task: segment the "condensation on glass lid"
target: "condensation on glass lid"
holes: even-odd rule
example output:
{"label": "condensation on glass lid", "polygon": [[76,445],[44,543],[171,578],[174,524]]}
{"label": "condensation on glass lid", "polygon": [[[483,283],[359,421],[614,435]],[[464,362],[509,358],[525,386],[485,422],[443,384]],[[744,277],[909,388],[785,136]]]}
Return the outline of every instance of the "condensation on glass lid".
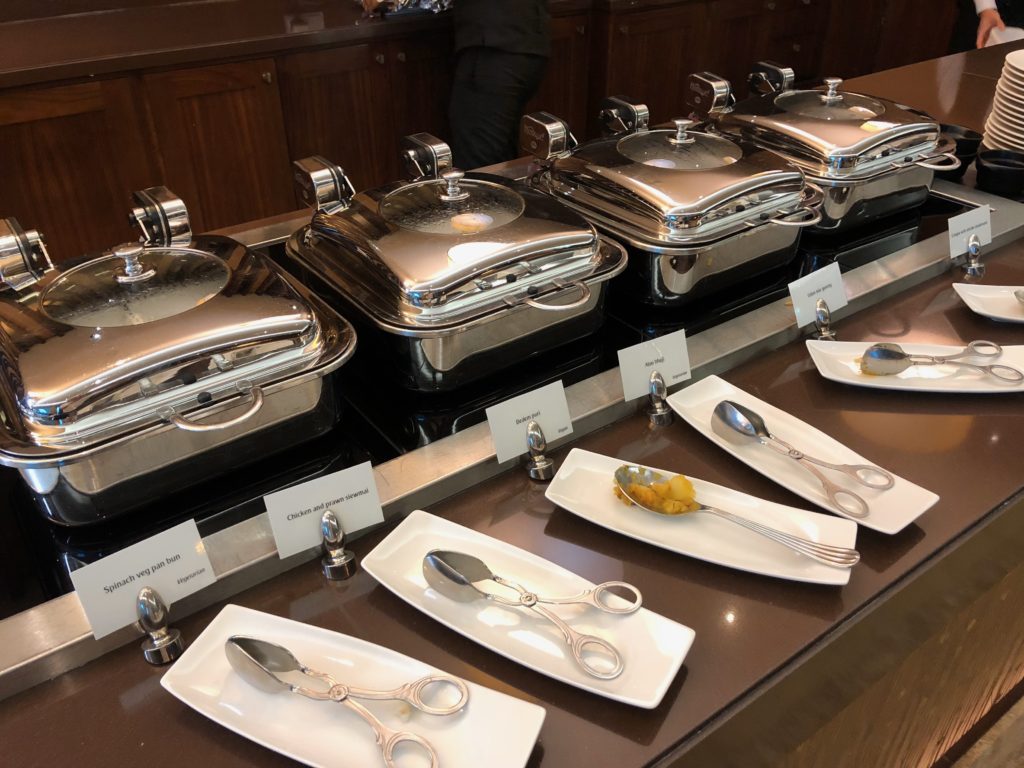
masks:
{"label": "condensation on glass lid", "polygon": [[119,282],[117,277],[124,275],[124,260],[112,255],[88,262],[61,275],[40,296],[40,309],[51,319],[67,325],[97,328],[139,325],[174,316],[199,306],[220,293],[230,279],[230,270],[223,261],[208,254],[182,249],[148,249],[139,256],[143,269],[155,271],[151,277],[135,282]]}
{"label": "condensation on glass lid", "polygon": [[780,94],[775,100],[775,106],[793,114],[798,114],[808,117],[832,121],[869,121],[879,117],[885,113],[885,106],[878,100],[857,94],[843,93],[840,100],[833,102],[825,102],[822,91],[797,91]]}
{"label": "condensation on glass lid", "polygon": [[676,131],[657,130],[625,136],[616,144],[618,152],[633,161],[654,167],[685,171],[699,171],[733,164],[742,158],[742,150],[733,142],[723,138],[700,133],[690,132],[688,143],[678,143],[674,141],[677,135]]}
{"label": "condensation on glass lid", "polygon": [[515,192],[500,185],[475,179],[461,181],[458,192],[466,194],[466,198],[455,200],[444,200],[443,196],[447,194],[447,184],[442,181],[429,181],[410,184],[387,195],[380,203],[380,212],[386,221],[401,228],[428,234],[451,235],[473,235],[506,225],[521,216],[525,207],[522,197]]}

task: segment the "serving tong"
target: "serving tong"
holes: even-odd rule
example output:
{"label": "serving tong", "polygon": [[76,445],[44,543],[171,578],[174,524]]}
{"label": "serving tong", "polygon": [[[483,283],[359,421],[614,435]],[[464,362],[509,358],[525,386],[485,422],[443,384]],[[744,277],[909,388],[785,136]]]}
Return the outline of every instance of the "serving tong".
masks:
{"label": "serving tong", "polygon": [[[417,734],[407,731],[394,731],[354,699],[377,700],[392,700],[404,702],[427,714],[443,716],[453,714],[464,708],[468,702],[469,692],[465,682],[457,678],[441,674],[429,675],[390,690],[378,690],[355,687],[339,681],[327,673],[314,670],[301,663],[287,648],[267,640],[235,634],[225,641],[225,652],[231,666],[248,683],[265,692],[278,693],[286,690],[317,701],[333,701],[343,704],[364,719],[371,727],[387,768],[397,768],[393,758],[396,748],[403,743],[411,743],[419,746],[429,759],[431,768],[437,768],[439,764],[436,752],[429,742]],[[453,688],[458,694],[458,699],[448,706],[432,706],[423,699],[425,689],[435,684]],[[282,676],[297,673],[326,684],[327,688],[312,688],[289,682]]]}
{"label": "serving tong", "polygon": [[818,480],[829,502],[850,517],[860,519],[867,517],[870,511],[868,503],[858,494],[840,486],[823,474],[818,467],[842,473],[864,486],[878,490],[886,490],[894,485],[895,479],[891,474],[877,466],[868,464],[835,464],[806,454],[771,433],[762,417],[752,410],[736,402],[724,400],[715,405],[713,418],[738,433],[756,440],[761,444],[794,460]]}
{"label": "serving tong", "polygon": [[1001,356],[1003,351],[1001,346],[991,341],[979,340],[971,342],[962,350],[953,354],[939,356],[907,353],[898,344],[887,342],[873,344],[865,350],[860,362],[861,372],[870,375],[896,375],[912,367],[922,365],[954,365],[987,374],[1001,381],[1009,383],[1019,383],[1024,380],[1024,373],[1013,367],[1001,364],[982,365],[962,360],[970,357],[994,360]]}
{"label": "serving tong", "polygon": [[[580,604],[596,608],[606,613],[623,615],[636,612],[642,605],[642,596],[635,587],[625,582],[615,581],[605,582],[574,596],[562,598],[542,597],[513,581],[493,573],[481,559],[465,553],[435,549],[428,552],[423,561],[422,570],[427,583],[439,593],[456,601],[467,602],[483,599],[509,607],[530,609],[545,617],[559,629],[575,660],[585,673],[595,678],[609,680],[618,677],[624,669],[624,663],[618,651],[611,643],[597,636],[577,632],[555,613],[540,604],[562,605]],[[478,584],[487,580],[517,593],[515,597],[507,597],[482,589]],[[622,600],[612,589],[620,589],[631,593],[634,599],[622,605],[607,601],[609,596]],[[611,660],[611,666],[597,664],[583,653],[587,651]]]}

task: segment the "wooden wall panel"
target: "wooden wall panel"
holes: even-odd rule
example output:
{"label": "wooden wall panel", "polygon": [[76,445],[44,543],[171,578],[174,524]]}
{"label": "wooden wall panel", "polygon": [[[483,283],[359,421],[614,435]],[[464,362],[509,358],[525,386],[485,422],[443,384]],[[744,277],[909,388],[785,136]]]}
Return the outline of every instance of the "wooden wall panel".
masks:
{"label": "wooden wall panel", "polygon": [[276,82],[276,71],[273,60],[255,60],[244,62],[146,75],[144,81],[158,142],[165,165],[165,184],[183,198],[193,215],[193,229],[203,231],[294,210],[297,206],[291,183],[291,175],[280,102]]}
{"label": "wooden wall panel", "polygon": [[159,170],[135,79],[120,79],[0,93],[0,216],[15,216],[24,228],[42,231],[54,260],[66,259],[88,251],[104,249],[137,237],[126,221],[131,191],[159,183]]}
{"label": "wooden wall panel", "polygon": [[398,150],[390,140],[392,124],[385,48],[379,45],[364,44],[326,50],[292,54],[278,58],[281,97],[289,154],[293,161],[317,153],[342,166],[357,189],[363,189],[393,180],[390,170],[395,166],[381,161]]}

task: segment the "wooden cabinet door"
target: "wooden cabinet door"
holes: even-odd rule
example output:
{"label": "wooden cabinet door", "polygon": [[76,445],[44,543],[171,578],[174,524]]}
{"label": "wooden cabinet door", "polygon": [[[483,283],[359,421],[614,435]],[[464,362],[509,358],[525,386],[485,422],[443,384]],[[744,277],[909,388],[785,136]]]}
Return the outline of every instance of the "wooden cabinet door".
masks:
{"label": "wooden cabinet door", "polygon": [[607,16],[606,40],[599,40],[595,53],[605,49],[599,65],[604,77],[605,93],[598,94],[599,82],[591,90],[591,113],[595,110],[601,98],[607,95],[626,95],[648,105],[653,123],[663,122],[686,113],[683,85],[688,74],[708,69],[709,53],[706,8],[703,3],[688,3],[679,6]]}
{"label": "wooden cabinet door", "polygon": [[765,0],[768,36],[764,50],[759,52],[757,59],[766,59],[778,62],[793,69],[798,83],[817,80],[830,74],[821,72],[823,45],[823,30],[826,26],[828,10],[826,0]]}
{"label": "wooden cabinet door", "polygon": [[881,38],[877,47],[872,71],[878,71],[947,55],[958,14],[958,3],[954,0],[937,0],[924,4],[916,0],[894,0],[885,5],[884,14],[881,20]]}
{"label": "wooden cabinet door", "polygon": [[123,78],[65,86],[0,92],[0,216],[17,218],[23,227],[42,231],[53,259],[59,260],[106,248],[137,238],[127,222],[131,191],[159,183],[159,173],[134,80]]}
{"label": "wooden cabinet door", "polygon": [[[428,36],[418,36],[392,41],[388,47],[390,91],[395,108],[393,142],[389,150],[397,162],[400,137],[419,132],[431,133],[446,142],[450,141],[448,110],[454,68],[453,51],[454,43],[451,30],[438,30]],[[395,169],[400,175],[405,169]]]}
{"label": "wooden cabinet door", "polygon": [[269,59],[166,72],[143,76],[164,167],[165,184],[183,199],[192,215],[193,229],[202,231],[244,222],[296,209],[274,63]]}
{"label": "wooden cabinet door", "polygon": [[551,40],[552,50],[543,80],[537,92],[524,111],[547,111],[567,121],[578,139],[582,140],[588,136],[587,92],[589,63],[590,33],[589,19],[587,13],[553,18],[551,28]]}
{"label": "wooden cabinet door", "polygon": [[290,158],[294,160],[317,153],[342,166],[358,191],[394,180],[392,156],[398,151],[392,137],[394,126],[385,47],[362,44],[326,50],[286,55],[278,59],[279,84]]}
{"label": "wooden cabinet door", "polygon": [[747,94],[746,80],[754,62],[771,57],[767,55],[771,38],[771,16],[776,10],[776,0],[710,0],[709,5],[709,37],[714,40],[704,68],[728,80],[736,96],[741,98]]}

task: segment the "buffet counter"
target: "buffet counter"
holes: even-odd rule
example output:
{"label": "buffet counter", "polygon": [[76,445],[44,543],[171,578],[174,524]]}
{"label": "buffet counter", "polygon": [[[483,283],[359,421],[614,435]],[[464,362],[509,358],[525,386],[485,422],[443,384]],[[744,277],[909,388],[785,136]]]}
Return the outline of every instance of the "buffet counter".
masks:
{"label": "buffet counter", "polygon": [[[733,571],[650,547],[594,526],[545,500],[544,489],[516,466],[429,507],[431,512],[546,558],[592,581],[627,580],[640,588],[648,608],[696,630],[696,641],[661,704],[654,710],[637,709],[572,689],[487,651],[416,611],[360,571],[349,581],[325,584],[317,564],[308,562],[231,598],[231,602],[380,643],[456,675],[546,707],[547,715],[529,766],[695,766],[932,765],[1024,676],[1024,617],[1014,606],[1024,591],[1024,428],[1019,395],[914,395],[849,387],[821,379],[800,339],[736,365],[719,360],[725,380],[812,424],[878,464],[941,496],[937,505],[893,537],[861,528],[856,540],[863,559],[844,588],[794,583]],[[160,765],[190,761],[212,766],[288,764],[286,759],[227,731],[181,704],[158,686],[162,670],[147,667],[134,643],[0,703],[0,738],[20,765],[119,765],[142,760]],[[1019,326],[995,324],[968,311],[949,287],[962,273],[933,266],[930,278],[837,321],[838,338],[958,344],[982,337],[1005,345],[1020,341]],[[807,506],[796,496],[731,458],[681,422],[653,430],[644,415],[635,413],[574,440],[572,447],[675,470],[780,503]],[[927,63],[912,93],[903,91],[913,74],[899,70],[852,82],[849,86],[931,108],[941,120],[951,115],[927,103],[927,75],[941,69]],[[1024,245],[1017,241],[984,254],[989,284],[1024,284]],[[189,640],[195,638],[222,607],[221,602],[175,623]],[[388,527],[360,539],[352,546],[360,560],[387,534]],[[568,445],[552,453],[557,464],[565,458]],[[976,77],[994,88],[996,74]]]}

